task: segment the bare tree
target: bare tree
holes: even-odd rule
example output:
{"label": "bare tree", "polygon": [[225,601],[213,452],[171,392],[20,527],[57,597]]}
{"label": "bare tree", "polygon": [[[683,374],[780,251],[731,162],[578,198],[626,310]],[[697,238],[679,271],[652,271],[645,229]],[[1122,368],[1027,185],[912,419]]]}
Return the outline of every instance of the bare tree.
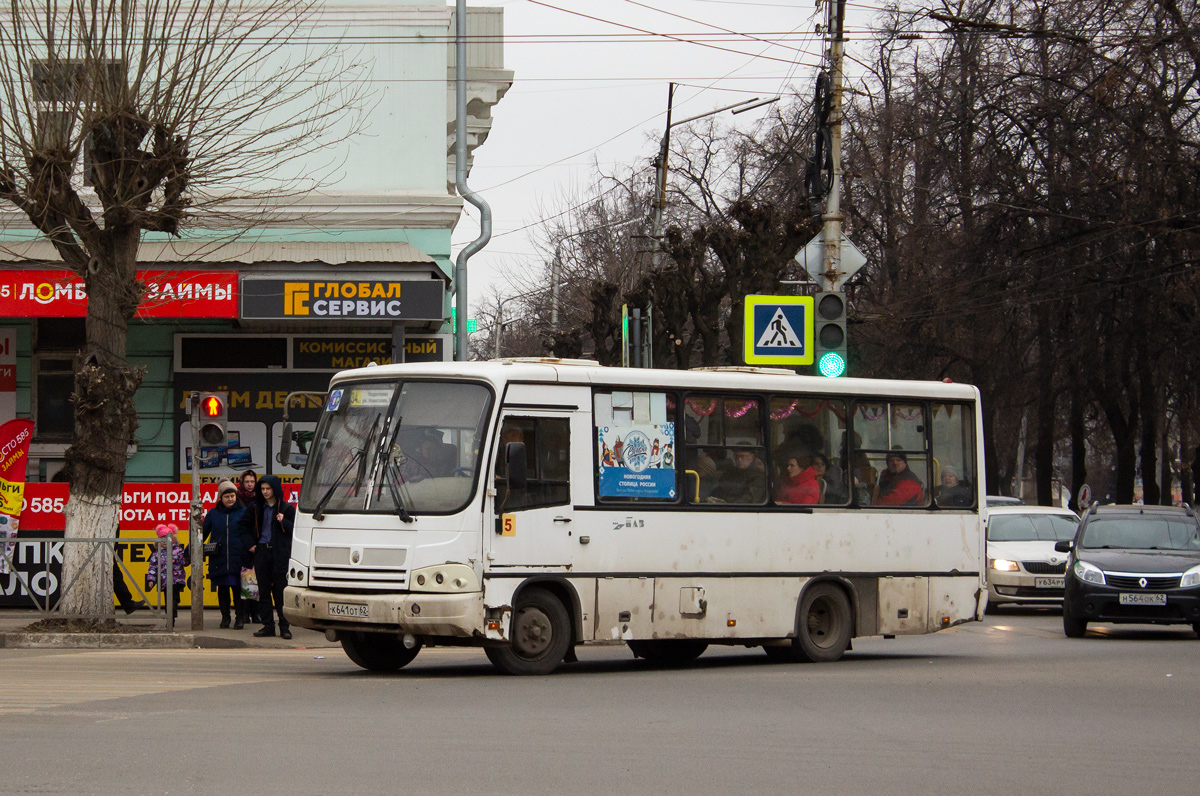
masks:
{"label": "bare tree", "polygon": [[[363,98],[354,65],[347,65],[335,50],[309,47],[314,0],[10,0],[0,12],[0,200],[15,206],[56,249],[66,266],[85,281],[88,296],[86,343],[78,358],[74,393],[75,437],[66,454],[71,490],[66,512],[66,535],[71,539],[115,536],[127,451],[138,422],[133,400],[144,373],[126,360],[127,331],[144,292],[135,272],[143,232],[179,236],[186,227],[202,224],[219,229],[226,238],[264,219],[270,202],[316,187],[323,165],[310,156],[356,129]],[[97,617],[112,612],[111,562],[94,555],[85,567],[86,545],[68,545],[63,577],[79,579],[64,601],[64,610]]]}

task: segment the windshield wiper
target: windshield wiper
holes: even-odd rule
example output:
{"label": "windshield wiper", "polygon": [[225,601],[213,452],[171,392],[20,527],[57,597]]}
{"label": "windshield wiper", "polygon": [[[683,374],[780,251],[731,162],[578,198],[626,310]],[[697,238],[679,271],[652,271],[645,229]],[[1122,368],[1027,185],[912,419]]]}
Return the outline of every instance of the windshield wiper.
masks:
{"label": "windshield wiper", "polygon": [[411,514],[407,508],[405,500],[397,487],[397,477],[401,475],[398,467],[393,460],[389,457],[385,466],[386,476],[385,480],[387,484],[391,495],[396,505],[398,514],[401,520],[406,523],[412,523],[415,519]]}
{"label": "windshield wiper", "polygon": [[[324,518],[323,510],[335,491],[341,484],[342,480],[354,465],[358,464],[359,467],[351,494],[355,494],[360,487],[365,473],[367,443],[355,450],[350,460],[334,480],[326,492],[318,502],[313,514],[315,520],[320,521]],[[375,421],[373,422],[369,439],[374,438],[381,414],[377,414]]]}

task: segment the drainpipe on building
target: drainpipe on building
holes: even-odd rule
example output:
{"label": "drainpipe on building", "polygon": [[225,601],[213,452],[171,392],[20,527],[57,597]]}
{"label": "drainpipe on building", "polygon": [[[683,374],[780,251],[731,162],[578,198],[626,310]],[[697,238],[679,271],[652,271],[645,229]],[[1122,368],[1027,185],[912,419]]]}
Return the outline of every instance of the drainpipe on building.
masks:
{"label": "drainpipe on building", "polygon": [[467,63],[466,40],[466,0],[456,0],[456,115],[455,136],[456,190],[461,197],[480,210],[480,235],[460,251],[456,259],[454,285],[456,300],[455,361],[468,361],[467,329],[468,315],[467,260],[487,244],[491,236],[491,211],[489,205],[467,186],[467,108],[466,91]]}

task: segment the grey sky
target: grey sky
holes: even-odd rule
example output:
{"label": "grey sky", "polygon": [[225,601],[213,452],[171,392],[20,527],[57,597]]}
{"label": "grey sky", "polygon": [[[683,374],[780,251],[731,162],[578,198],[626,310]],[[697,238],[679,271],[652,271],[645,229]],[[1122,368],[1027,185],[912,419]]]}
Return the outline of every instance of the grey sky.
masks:
{"label": "grey sky", "polygon": [[[826,12],[812,2],[709,0],[546,0],[569,13],[526,0],[480,1],[474,4],[505,8],[505,62],[515,73],[514,85],[493,112],[494,126],[487,141],[477,152],[469,183],[493,208],[493,239],[486,249],[472,258],[469,285],[472,313],[494,285],[506,285],[505,273],[538,262],[532,242],[541,213],[565,209],[595,181],[595,164],[606,170],[651,158],[662,131],[669,81],[686,84],[676,92],[676,118],[698,114],[756,95],[766,97],[794,89],[807,94],[825,46],[814,30]],[[454,232],[454,254],[478,233],[478,219],[473,207]],[[751,129],[768,112],[764,109],[725,119]],[[631,28],[706,42],[707,46],[640,34]],[[871,18],[867,6],[852,6],[847,14],[851,20]],[[745,36],[723,33],[721,27]],[[848,36],[857,30],[848,23]]]}

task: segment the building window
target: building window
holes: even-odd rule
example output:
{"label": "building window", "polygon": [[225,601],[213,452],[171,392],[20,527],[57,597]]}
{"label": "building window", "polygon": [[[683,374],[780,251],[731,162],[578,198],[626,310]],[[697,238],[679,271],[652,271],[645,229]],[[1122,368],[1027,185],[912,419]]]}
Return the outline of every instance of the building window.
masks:
{"label": "building window", "polygon": [[85,341],[85,323],[83,319],[37,319],[34,329],[34,378],[35,438],[39,441],[66,441],[72,438],[74,430],[74,407],[70,400],[74,387],[74,360]]}
{"label": "building window", "polygon": [[30,80],[38,110],[35,142],[43,149],[60,149],[77,152],[76,179],[84,186],[93,186],[93,143],[91,131],[82,129],[80,121],[88,115],[88,111],[99,106],[107,108],[118,107],[125,87],[126,77],[123,61],[110,61],[88,64],[78,60],[48,60],[36,59],[30,63]]}

